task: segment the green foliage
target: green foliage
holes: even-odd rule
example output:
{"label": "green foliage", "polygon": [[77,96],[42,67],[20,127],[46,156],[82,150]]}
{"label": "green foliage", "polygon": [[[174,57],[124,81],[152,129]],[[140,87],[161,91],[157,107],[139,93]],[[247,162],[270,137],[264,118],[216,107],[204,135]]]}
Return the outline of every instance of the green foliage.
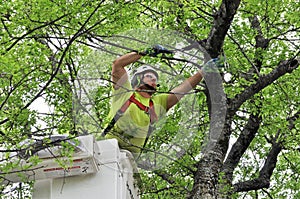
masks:
{"label": "green foliage", "polygon": [[[4,0],[0,6],[1,13],[0,38],[0,137],[1,149],[14,150],[24,149],[22,141],[55,134],[66,134],[77,131],[81,134],[93,134],[98,137],[108,122],[106,118],[109,111],[109,103],[112,84],[110,80],[111,64],[116,57],[132,50],[142,49],[158,43],[175,51],[189,45],[189,40],[206,41],[212,27],[214,17],[222,1],[155,1],[151,0],[139,1],[96,1],[36,0],[20,1]],[[300,124],[299,117],[291,124],[289,119],[299,112],[299,82],[300,70],[296,70],[280,78],[242,104],[232,123],[232,140],[237,139],[244,127],[250,114],[256,113],[260,115],[262,120],[259,130],[234,172],[233,183],[257,177],[271,146],[269,140],[280,132],[278,140],[284,144],[272,177],[270,188],[246,193],[235,193],[234,198],[278,198],[299,197],[299,160]],[[288,60],[299,54],[300,21],[299,16],[299,1],[285,0],[247,0],[242,2],[232,22],[223,46],[227,66],[222,73],[228,78],[224,83],[226,96],[230,99],[243,92],[260,77],[268,74],[276,68],[281,61]],[[141,198],[185,198],[192,189],[197,164],[201,157],[201,150],[209,128],[209,118],[206,97],[203,92],[193,92],[169,112],[167,116],[157,125],[157,129],[146,147],[151,151],[145,156],[151,163],[150,171],[141,170],[145,189]],[[160,92],[167,92],[198,70],[196,66],[186,62],[144,57],[139,61],[155,66],[160,73]],[[176,58],[195,61],[200,66],[203,62],[203,55],[195,50],[190,50],[189,54],[176,51]],[[19,160],[15,162],[9,161],[11,153],[6,153],[1,158],[0,170],[4,173],[18,167]],[[12,197],[23,192],[23,198],[29,198],[31,186],[17,188],[18,193],[10,193],[3,197]],[[268,45],[257,48],[258,37],[260,33],[267,39]],[[64,156],[71,157],[74,148],[68,145],[62,150]],[[33,166],[39,163],[37,156],[31,156],[29,161]],[[260,23],[260,30],[252,26],[255,15]],[[197,91],[203,90],[202,85],[197,87]],[[70,162],[66,159],[62,166]]]}

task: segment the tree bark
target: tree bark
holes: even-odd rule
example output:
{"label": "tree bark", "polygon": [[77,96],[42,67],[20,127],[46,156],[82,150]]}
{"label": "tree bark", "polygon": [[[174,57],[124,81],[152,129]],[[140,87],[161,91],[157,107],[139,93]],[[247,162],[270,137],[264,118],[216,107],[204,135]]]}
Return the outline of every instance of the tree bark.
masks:
{"label": "tree bark", "polygon": [[[194,179],[194,185],[192,191],[188,197],[191,199],[205,199],[216,198],[218,195],[218,188],[217,188],[220,169],[221,169],[226,153],[228,146],[229,137],[231,132],[231,118],[226,118],[226,97],[222,86],[222,82],[217,74],[212,73],[205,77],[205,82],[209,91],[207,92],[210,118],[210,125],[209,138],[202,152],[203,156],[198,164]],[[205,55],[206,59],[217,57],[220,53],[224,42],[225,37],[240,3],[240,0],[223,0],[219,9],[214,18],[214,23],[210,33],[203,47],[206,49],[207,54]]]}

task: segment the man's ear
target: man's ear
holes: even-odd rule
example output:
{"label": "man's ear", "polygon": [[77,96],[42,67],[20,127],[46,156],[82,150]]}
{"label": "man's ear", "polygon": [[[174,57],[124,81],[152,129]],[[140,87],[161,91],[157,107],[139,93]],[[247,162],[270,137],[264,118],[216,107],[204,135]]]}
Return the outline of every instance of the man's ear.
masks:
{"label": "man's ear", "polygon": [[139,77],[140,77],[140,81],[143,81],[144,75],[145,74],[140,74]]}
{"label": "man's ear", "polygon": [[144,75],[143,74],[139,74],[137,78],[137,86],[140,85],[143,81]]}
{"label": "man's ear", "polygon": [[133,89],[136,87],[137,81],[137,76],[134,76],[131,81],[131,85]]}
{"label": "man's ear", "polygon": [[136,89],[134,88],[138,87],[138,84],[139,86],[142,80],[143,76],[142,74],[138,75],[137,75],[132,79],[131,84],[133,89]]}

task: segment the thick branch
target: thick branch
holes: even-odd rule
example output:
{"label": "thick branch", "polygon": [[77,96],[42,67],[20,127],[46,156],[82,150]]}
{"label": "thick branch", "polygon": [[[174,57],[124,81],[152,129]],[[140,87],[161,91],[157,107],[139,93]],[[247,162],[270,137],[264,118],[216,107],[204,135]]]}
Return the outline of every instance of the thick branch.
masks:
{"label": "thick branch", "polygon": [[212,57],[217,57],[221,51],[224,41],[224,39],[230,26],[236,12],[239,6],[240,2],[240,0],[223,0],[221,5],[218,11],[215,16],[214,23],[208,38],[205,46],[209,56]]}
{"label": "thick branch", "polygon": [[224,163],[223,168],[224,173],[225,171],[226,178],[230,181],[232,181],[232,177],[234,169],[235,169],[239,162],[242,156],[247,149],[254,138],[258,130],[260,125],[261,119],[258,115],[250,115],[250,116],[247,123],[244,128],[244,129],[230,151],[226,160]]}
{"label": "thick branch", "polygon": [[[265,163],[259,174],[259,177],[255,179],[243,182],[238,183],[234,185],[233,185],[235,193],[236,192],[241,192],[245,191],[256,190],[264,188],[268,188],[270,184],[270,179],[276,166],[277,160],[277,158],[283,147],[281,141],[277,141],[280,130],[279,130],[276,137],[275,137],[271,140],[272,146],[272,148],[268,155]],[[292,117],[286,118],[289,122],[288,129],[291,130],[295,127],[294,124],[295,122],[299,117],[300,112],[298,110]]]}
{"label": "thick branch", "polygon": [[299,65],[298,61],[294,59],[295,60],[289,60],[283,61],[279,63],[278,67],[268,74],[260,77],[257,81],[257,82],[253,84],[248,87],[241,93],[237,95],[230,101],[229,106],[229,112],[228,112],[230,116],[233,116],[235,113],[244,102],[252,97],[252,96],[271,84],[280,77],[286,74],[286,73],[290,73],[299,66]]}
{"label": "thick branch", "polygon": [[275,169],[277,161],[277,158],[280,152],[281,152],[282,146],[280,142],[275,142],[274,140],[272,147],[272,148],[268,155],[265,163],[259,174],[259,177],[255,179],[243,182],[238,183],[234,185],[233,184],[233,188],[234,192],[241,192],[253,190],[256,190],[264,188],[268,188],[270,184],[270,179],[274,169]]}

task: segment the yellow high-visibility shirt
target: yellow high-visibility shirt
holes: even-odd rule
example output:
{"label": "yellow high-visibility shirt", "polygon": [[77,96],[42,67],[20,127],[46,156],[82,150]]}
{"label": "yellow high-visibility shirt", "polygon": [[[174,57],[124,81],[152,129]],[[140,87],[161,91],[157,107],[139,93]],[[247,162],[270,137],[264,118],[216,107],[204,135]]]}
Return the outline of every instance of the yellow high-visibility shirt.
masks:
{"label": "yellow high-visibility shirt", "polygon": [[[148,129],[150,124],[150,116],[138,107],[135,103],[131,103],[128,108],[125,112],[123,116],[117,121],[115,125],[112,129],[105,137],[106,139],[117,138],[120,148],[128,150],[134,153],[140,153],[141,147],[143,147],[146,137],[148,133]],[[135,98],[144,105],[149,107],[150,98],[144,98],[137,92],[133,92],[129,80],[124,85],[117,90],[113,89],[112,94],[111,104],[111,108],[108,116],[109,122],[113,118],[116,113],[122,106],[130,97],[134,93],[135,93]],[[154,105],[155,112],[158,118],[161,118],[166,113],[167,101],[168,94],[159,94],[151,97]]]}

